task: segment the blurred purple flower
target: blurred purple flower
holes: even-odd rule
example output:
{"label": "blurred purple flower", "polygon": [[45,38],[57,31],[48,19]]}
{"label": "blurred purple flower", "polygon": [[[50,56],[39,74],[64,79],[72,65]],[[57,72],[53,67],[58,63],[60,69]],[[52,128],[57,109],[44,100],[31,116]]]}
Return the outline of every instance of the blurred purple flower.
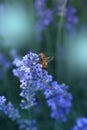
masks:
{"label": "blurred purple flower", "polygon": [[46,5],[44,4],[46,4],[46,0],[35,0],[34,6],[35,4],[35,8],[37,11],[41,11],[44,10]]}
{"label": "blurred purple flower", "polygon": [[76,15],[76,11],[77,13],[76,9],[70,6],[69,5],[66,9],[66,28],[68,29],[72,29],[73,26],[78,23],[78,17]]}
{"label": "blurred purple flower", "polygon": [[39,19],[36,25],[36,33],[38,33],[38,34],[42,32],[42,31],[46,29],[47,25],[48,26],[52,23],[53,19],[53,13],[50,9],[46,9],[43,11],[38,15]]}
{"label": "blurred purple flower", "polygon": [[4,64],[5,62],[5,58],[3,54],[1,52],[0,55],[0,64]]}
{"label": "blurred purple flower", "polygon": [[72,130],[87,130],[87,118],[86,117],[82,117],[80,118],[79,118],[76,120],[76,124],[73,128]]}
{"label": "blurred purple flower", "polygon": [[69,30],[73,28],[75,24],[76,25],[78,22],[78,17],[76,16],[77,10],[73,7],[71,5],[67,4],[64,10],[64,13],[62,9],[63,7],[61,6],[64,6],[58,3],[54,6],[56,7],[57,15],[60,16],[64,16],[65,18],[65,25],[67,30]]}
{"label": "blurred purple flower", "polygon": [[54,3],[50,6],[48,6],[48,1],[46,0],[35,0],[35,4],[36,14],[38,21],[37,19],[35,31],[37,40],[40,41],[42,40],[42,37],[41,36],[43,31],[47,29],[46,28],[50,25],[51,25],[52,21],[55,20],[55,24],[56,24],[58,28],[59,24],[55,16],[62,16],[64,17],[65,27],[67,30],[68,31],[74,32],[73,31],[76,24],[77,26],[78,20],[77,14],[76,16],[77,10],[73,7],[72,7],[68,1],[66,4],[65,10],[64,7],[65,0],[60,1],[58,0],[54,1]]}
{"label": "blurred purple flower", "polygon": [[46,26],[50,25],[53,20],[53,14],[51,10],[49,9],[47,9],[43,11],[41,15],[41,18],[40,18],[42,22],[42,25]]}
{"label": "blurred purple flower", "polygon": [[34,6],[35,5],[37,19],[38,19],[36,23],[35,33],[36,37],[37,40],[40,41],[42,40],[42,34],[41,34],[47,27],[48,26],[52,23],[53,19],[53,13],[52,9],[48,8],[47,7],[47,0],[35,0]]}
{"label": "blurred purple flower", "polygon": [[12,58],[13,59],[21,56],[18,55],[18,54],[17,50],[13,48],[13,49],[10,50],[9,54]]}
{"label": "blurred purple flower", "polygon": [[6,103],[6,98],[4,96],[0,96],[0,110],[4,112],[3,113],[13,120],[19,119],[20,117],[20,115],[18,109],[15,109],[12,103],[10,102]]}
{"label": "blurred purple flower", "polygon": [[19,130],[37,130],[36,123],[36,121],[34,120],[31,121],[27,119],[19,119],[17,123],[18,123],[19,127]]}

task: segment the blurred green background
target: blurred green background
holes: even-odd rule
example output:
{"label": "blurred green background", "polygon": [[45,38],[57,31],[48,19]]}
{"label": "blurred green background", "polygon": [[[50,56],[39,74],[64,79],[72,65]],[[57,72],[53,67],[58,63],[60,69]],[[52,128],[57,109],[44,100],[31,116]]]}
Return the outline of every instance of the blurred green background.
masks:
{"label": "blurred green background", "polygon": [[[56,35],[58,34],[58,30],[59,28],[54,26],[54,23],[47,27],[45,31],[42,32],[42,40],[38,40],[36,36],[35,30],[35,26],[38,20],[36,16],[36,11],[34,5],[34,0],[0,0],[0,12],[4,9],[3,5],[5,4],[9,7],[11,6],[10,10],[11,14],[6,16],[6,18],[5,23],[3,25],[4,31],[0,31],[0,53],[4,55],[7,61],[9,61],[12,63],[13,59],[10,53],[13,48],[17,51],[18,55],[22,56],[26,54],[29,50],[31,50],[36,53],[44,52],[47,56],[53,56],[54,58],[48,65],[47,69],[49,73],[53,75],[55,80],[56,80],[60,83],[64,83],[70,86],[69,89],[73,96],[73,103],[70,114],[67,116],[68,119],[66,123],[59,122],[57,125],[54,120],[50,119],[50,110],[47,106],[45,102],[44,97],[40,94],[42,105],[44,107],[36,108],[37,114],[35,115],[37,119],[38,127],[41,130],[53,130],[56,124],[57,128],[57,130],[70,130],[74,124],[76,119],[76,118],[84,116],[85,118],[87,115],[87,4],[86,0],[80,1],[82,0],[71,0],[71,5],[77,9],[77,16],[79,20],[74,32],[69,33],[65,30],[64,25],[60,31],[60,35]],[[20,91],[21,91],[19,87],[20,84],[18,79],[12,75],[12,70],[14,66],[12,66],[6,71],[4,76],[0,80],[0,95],[4,95],[7,97],[8,101],[12,101],[15,107],[19,108],[20,109],[19,105],[21,97],[19,95]],[[15,122],[13,122],[0,111],[0,130],[17,130],[18,128]],[[26,112],[22,111],[21,112],[24,117],[26,117],[27,116]],[[2,70],[3,67],[0,62],[0,69]],[[14,9],[18,6],[18,9],[17,7],[19,13],[15,12],[18,11]],[[18,17],[18,20],[19,24],[15,24],[17,19]],[[49,5],[51,5],[52,0],[49,0]],[[10,19],[11,15],[16,16],[11,19]],[[11,20],[15,22],[11,26]],[[7,28],[4,28],[4,26],[5,24]],[[12,26],[16,26],[14,28],[10,27]],[[3,72],[0,71],[1,76]],[[21,29],[21,26],[25,28]],[[56,42],[58,38],[59,42]],[[24,8],[24,12],[20,12],[23,11]],[[19,8],[20,5],[20,10]]]}

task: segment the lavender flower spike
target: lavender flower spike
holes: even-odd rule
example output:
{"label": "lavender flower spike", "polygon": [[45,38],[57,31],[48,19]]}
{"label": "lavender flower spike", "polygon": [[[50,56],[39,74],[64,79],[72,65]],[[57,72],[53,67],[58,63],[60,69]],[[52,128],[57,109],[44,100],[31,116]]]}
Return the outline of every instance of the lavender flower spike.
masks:
{"label": "lavender flower spike", "polygon": [[85,117],[80,117],[82,118],[78,118],[76,122],[76,124],[73,128],[72,130],[87,130],[87,118]]}
{"label": "lavender flower spike", "polygon": [[66,119],[66,115],[69,114],[70,108],[72,105],[72,97],[71,93],[68,93],[68,86],[67,86],[64,84],[60,84],[56,81],[53,81],[52,75],[51,74],[50,76],[46,70],[42,68],[42,66],[40,62],[40,58],[38,54],[30,52],[21,59],[15,59],[14,64],[15,64],[17,68],[13,70],[14,75],[18,77],[20,81],[21,85],[20,86],[22,90],[20,94],[20,97],[21,95],[23,99],[21,101],[21,108],[23,109],[27,109],[32,106],[36,105],[36,97],[37,91],[42,91],[46,99],[48,106],[52,108],[51,109],[52,113],[51,112],[51,117],[56,119],[57,120],[61,119],[61,120],[65,121]]}
{"label": "lavender flower spike", "polygon": [[15,109],[12,103],[10,102],[9,101],[6,105],[6,98],[4,96],[0,96],[0,110],[4,112],[3,113],[13,120],[19,119],[20,117],[20,115],[18,109]]}

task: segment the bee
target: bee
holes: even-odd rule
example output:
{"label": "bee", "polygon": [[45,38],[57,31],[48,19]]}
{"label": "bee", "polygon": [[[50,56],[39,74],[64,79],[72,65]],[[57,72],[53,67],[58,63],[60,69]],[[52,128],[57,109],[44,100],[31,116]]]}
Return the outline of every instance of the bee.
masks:
{"label": "bee", "polygon": [[47,56],[43,53],[40,53],[39,55],[40,59],[40,63],[41,63],[43,69],[46,69],[48,64],[52,59],[53,61],[53,57],[45,57]]}

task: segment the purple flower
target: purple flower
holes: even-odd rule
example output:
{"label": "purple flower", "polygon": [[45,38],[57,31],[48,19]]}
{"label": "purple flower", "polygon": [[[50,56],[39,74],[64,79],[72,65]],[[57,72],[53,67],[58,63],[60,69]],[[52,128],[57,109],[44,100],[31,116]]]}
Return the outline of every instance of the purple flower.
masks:
{"label": "purple flower", "polygon": [[37,35],[40,36],[36,38],[41,38],[41,34],[43,30],[44,31],[46,28],[48,26],[52,23],[53,19],[53,14],[52,10],[48,9],[45,9],[45,10],[39,13],[38,14],[38,22],[37,20],[35,31],[37,37]]}
{"label": "purple flower", "polygon": [[[38,64],[39,60],[39,56],[37,54],[30,52],[28,54],[24,56],[22,60],[16,59],[14,61],[15,66],[16,64],[17,69],[14,69],[13,72],[15,76],[19,77],[21,85],[19,86],[23,89],[22,90],[20,94],[26,101],[23,100],[21,103],[22,108],[30,108],[28,107],[32,106],[32,103],[34,106],[35,98],[34,100],[35,92],[38,88],[36,88],[36,82],[34,81],[37,81],[40,75],[41,70],[41,66],[42,65]],[[24,103],[25,105],[27,100],[27,104],[25,107]]]}
{"label": "purple flower", "polygon": [[7,116],[13,120],[18,119],[16,118],[20,118],[20,115],[18,109],[15,109],[12,103],[10,101],[8,104],[3,107],[3,112],[7,115],[9,115]]}
{"label": "purple flower", "polygon": [[19,127],[19,130],[37,130],[36,123],[36,121],[34,120],[30,121],[32,120],[24,119],[19,119],[17,123],[18,123]]}
{"label": "purple flower", "polygon": [[[65,115],[69,114],[70,110],[70,108],[72,105],[71,101],[72,99],[72,95],[71,94],[67,92],[68,87],[64,84],[58,84],[57,82],[53,82],[53,83],[50,89],[52,89],[50,91],[52,92],[49,92],[54,94],[50,94],[48,99],[47,100],[48,106],[50,106],[52,111],[51,116],[51,117],[56,119],[57,120],[61,119],[62,121],[66,121],[66,116]],[[48,97],[48,94],[45,96]]]}
{"label": "purple flower", "polygon": [[41,32],[45,30],[47,26],[48,26],[52,23],[53,19],[53,12],[49,9],[47,9],[43,11],[39,14],[39,19],[36,25],[36,34],[37,32],[39,36]]}
{"label": "purple flower", "polygon": [[78,23],[78,19],[76,15],[76,11],[77,13],[76,9],[70,6],[69,5],[66,9],[66,27],[67,29],[71,29],[73,26],[74,25]]}
{"label": "purple flower", "polygon": [[73,128],[72,130],[87,130],[87,118],[86,117],[82,117],[80,118],[79,118],[76,120],[76,124]]}
{"label": "purple flower", "polygon": [[35,0],[34,6],[35,4],[35,8],[37,11],[41,11],[44,10],[46,5],[44,4],[46,4],[46,0]]}
{"label": "purple flower", "polygon": [[5,96],[0,96],[0,106],[6,102],[6,100]]}
{"label": "purple flower", "polygon": [[53,19],[53,12],[51,8],[47,8],[47,0],[35,0],[34,6],[35,5],[37,19],[38,19],[36,23],[35,34],[38,41],[42,40],[42,34],[41,33],[52,23]]}
{"label": "purple flower", "polygon": [[53,12],[49,9],[45,9],[47,10],[44,10],[40,16],[41,22],[43,26],[47,26],[51,24],[53,20]]}
{"label": "purple flower", "polygon": [[65,25],[67,30],[69,30],[73,28],[73,26],[77,24],[78,22],[78,17],[76,16],[77,10],[73,7],[68,4],[66,6],[64,10],[63,9],[63,4],[60,4],[58,1],[55,6],[56,7],[57,15],[60,16],[64,16],[65,18]]}
{"label": "purple flower", "polygon": [[18,109],[15,109],[12,103],[10,102],[6,103],[6,98],[4,96],[0,96],[0,110],[4,112],[3,113],[13,120],[19,119],[20,117],[20,115]]}
{"label": "purple flower", "polygon": [[28,108],[37,104],[36,101],[36,99],[37,91],[41,91],[43,92],[47,102],[48,106],[50,106],[52,111],[51,116],[51,117],[56,119],[57,120],[61,119],[61,120],[65,121],[66,119],[66,115],[69,113],[71,105],[72,105],[71,100],[72,102],[72,95],[67,91],[69,87],[64,84],[58,84],[58,82],[53,80],[52,76],[48,74],[48,73],[44,68],[43,70],[41,63],[40,65],[40,60],[39,55],[31,52],[28,53],[28,54],[24,56],[21,60],[16,59],[14,62],[17,68],[14,70],[13,71],[14,75],[18,77],[20,80],[21,85],[20,86],[22,90],[20,94],[20,96],[22,96],[21,104],[20,104],[22,109],[28,109]]}
{"label": "purple flower", "polygon": [[[51,79],[50,75],[49,77],[47,71],[43,70],[41,65],[40,62],[39,55],[35,54],[36,53],[29,52],[28,54],[24,56],[22,60],[16,59],[14,61],[15,66],[16,64],[17,69],[14,69],[13,72],[15,76],[19,77],[21,85],[19,86],[23,89],[22,90],[20,94],[20,96],[21,96],[25,99],[27,100],[27,106],[25,108],[29,108],[31,106],[35,104],[36,106],[35,100],[35,96],[37,91],[40,90],[44,89],[45,83],[50,81]],[[25,103],[23,100],[21,106],[22,106],[24,105],[22,104],[26,104],[26,100]],[[23,107],[21,107],[23,108],[25,107]]]}
{"label": "purple flower", "polygon": [[6,99],[5,96],[0,96],[0,110],[11,119],[12,119],[14,122],[15,120],[18,125],[19,130],[37,130],[36,123],[36,121],[34,120],[30,120],[22,118],[18,110],[18,109],[15,108],[11,102],[6,103]]}

